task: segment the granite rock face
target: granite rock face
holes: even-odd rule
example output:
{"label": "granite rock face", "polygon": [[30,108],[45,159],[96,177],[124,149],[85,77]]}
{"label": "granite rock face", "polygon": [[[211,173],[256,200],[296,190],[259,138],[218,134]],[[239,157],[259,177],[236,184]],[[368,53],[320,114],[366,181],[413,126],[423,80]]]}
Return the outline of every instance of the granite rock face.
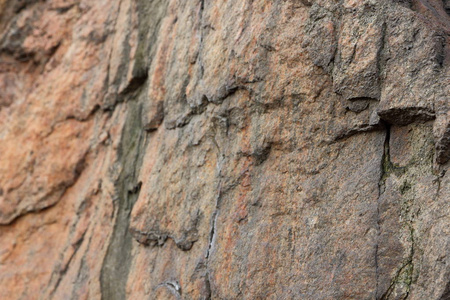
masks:
{"label": "granite rock face", "polygon": [[450,87],[450,1],[434,0],[281,0],[277,1],[131,0],[26,0],[0,0],[0,287],[0,299],[450,299]]}

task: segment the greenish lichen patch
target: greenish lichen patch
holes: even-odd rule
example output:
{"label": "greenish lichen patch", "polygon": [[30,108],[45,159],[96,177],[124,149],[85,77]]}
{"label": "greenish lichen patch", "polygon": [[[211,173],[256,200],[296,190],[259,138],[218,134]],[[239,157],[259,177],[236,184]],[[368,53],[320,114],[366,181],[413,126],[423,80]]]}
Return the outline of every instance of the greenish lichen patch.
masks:
{"label": "greenish lichen patch", "polygon": [[132,237],[128,230],[129,226],[129,218],[131,210],[138,197],[140,189],[140,184],[137,179],[145,151],[144,152],[146,142],[145,133],[142,129],[142,104],[138,101],[129,101],[124,105],[127,105],[127,112],[125,125],[122,133],[120,145],[118,151],[118,163],[122,166],[120,174],[116,183],[115,215],[114,219],[115,223],[113,232],[106,256],[103,262],[101,276],[101,281],[102,297],[105,299],[126,299],[126,284],[132,257],[131,255],[132,241]]}

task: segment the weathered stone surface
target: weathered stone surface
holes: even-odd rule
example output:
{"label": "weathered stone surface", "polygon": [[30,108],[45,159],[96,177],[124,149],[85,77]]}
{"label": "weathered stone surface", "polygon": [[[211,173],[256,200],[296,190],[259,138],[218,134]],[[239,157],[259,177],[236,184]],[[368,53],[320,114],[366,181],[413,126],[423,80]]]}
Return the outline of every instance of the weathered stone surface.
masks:
{"label": "weathered stone surface", "polygon": [[448,168],[450,156],[450,109],[449,105],[450,25],[447,1],[435,0],[253,1],[147,0],[98,1],[70,0],[24,1],[0,0],[0,287],[0,299],[437,299],[447,299],[450,294],[450,188]]}

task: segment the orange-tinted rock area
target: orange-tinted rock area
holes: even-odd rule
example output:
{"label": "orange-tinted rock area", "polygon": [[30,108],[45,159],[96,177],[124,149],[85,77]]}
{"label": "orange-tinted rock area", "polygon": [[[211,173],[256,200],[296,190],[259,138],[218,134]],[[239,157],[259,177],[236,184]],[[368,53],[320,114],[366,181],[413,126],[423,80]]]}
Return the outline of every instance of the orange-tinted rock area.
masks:
{"label": "orange-tinted rock area", "polygon": [[0,0],[0,299],[437,299],[450,299],[450,125],[450,3],[446,0],[227,0],[97,0]]}

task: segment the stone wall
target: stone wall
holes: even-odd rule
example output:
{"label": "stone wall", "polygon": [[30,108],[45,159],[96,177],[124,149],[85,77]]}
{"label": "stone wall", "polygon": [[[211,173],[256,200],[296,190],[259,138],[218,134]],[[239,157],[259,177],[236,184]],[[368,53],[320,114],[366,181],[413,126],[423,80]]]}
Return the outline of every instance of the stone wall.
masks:
{"label": "stone wall", "polygon": [[450,164],[450,2],[446,0],[115,0],[0,0],[0,299],[433,299],[450,300],[450,173],[446,173]]}

